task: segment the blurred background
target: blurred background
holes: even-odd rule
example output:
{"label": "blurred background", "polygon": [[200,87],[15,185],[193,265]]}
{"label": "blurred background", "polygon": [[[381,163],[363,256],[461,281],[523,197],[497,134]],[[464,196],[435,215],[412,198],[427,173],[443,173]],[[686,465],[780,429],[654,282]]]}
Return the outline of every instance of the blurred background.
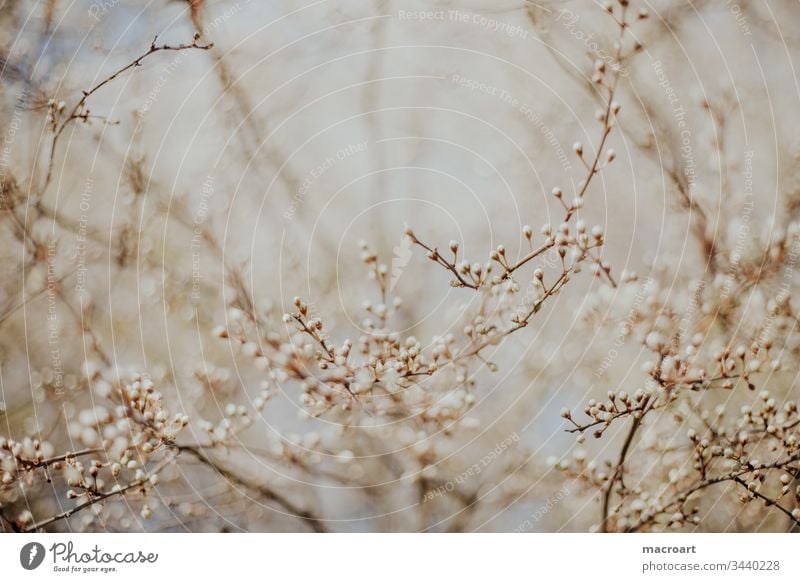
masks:
{"label": "blurred background", "polygon": [[[598,60],[619,69],[620,126],[608,139],[618,158],[592,182],[580,218],[606,231],[603,255],[617,273],[634,271],[690,306],[692,282],[715,273],[698,231],[726,250],[767,238],[796,211],[800,197],[798,155],[797,2],[786,0],[744,2],[670,1],[634,3],[650,14],[630,30],[639,48],[621,64],[614,59],[617,30],[600,2],[491,2],[179,0],[0,0],[0,97],[2,101],[0,247],[0,435],[49,439],[57,451],[81,448],[80,411],[96,406],[104,388],[90,380],[97,369],[116,379],[134,371],[149,374],[174,409],[190,416],[187,441],[203,441],[202,419],[218,422],[229,402],[251,402],[264,375],[212,331],[241,317],[243,295],[280,330],[280,316],[298,295],[311,305],[337,343],[364,334],[363,302],[377,300],[360,257],[362,240],[392,269],[392,294],[404,300],[395,329],[423,342],[455,330],[464,311],[475,307],[479,296],[449,285],[450,276],[409,245],[403,234],[409,225],[421,240],[445,249],[449,240],[460,241],[465,256],[481,261],[500,243],[512,258],[527,253],[522,227],[561,222],[564,210],[550,192],[557,185],[569,200],[586,174],[572,143],[593,154],[602,129],[594,116],[604,97],[590,78]],[[564,433],[559,410],[627,384],[635,391],[641,350],[592,320],[593,307],[620,320],[646,297],[634,289],[613,294],[587,271],[548,304],[527,329],[511,338],[491,357],[499,370],[477,372],[473,428],[458,436],[419,433],[413,426],[351,426],[302,416],[296,387],[281,388],[254,425],[238,435],[243,450],[219,453],[237,472],[275,487],[296,507],[313,507],[332,531],[586,531],[597,519],[597,500],[568,488],[547,459],[569,450],[575,437]],[[143,520],[136,501],[124,501],[56,526],[76,530],[304,531],[307,526],[224,471],[188,464],[170,468],[151,502],[155,517]],[[191,44],[195,35],[208,50],[158,51],[90,95],[85,118],[66,125],[54,144],[54,111],[70,111],[89,90],[156,44]],[[57,483],[34,483],[6,496],[5,504],[41,515],[61,507],[64,489]],[[354,459],[300,472],[285,451],[317,434],[325,457],[348,450]],[[420,452],[414,446],[436,458],[431,484],[419,487]],[[501,452],[476,475],[460,475],[498,447]],[[611,440],[597,444],[596,454],[609,453]],[[667,262],[675,267],[666,274],[653,266]],[[446,490],[427,502],[425,492]]]}

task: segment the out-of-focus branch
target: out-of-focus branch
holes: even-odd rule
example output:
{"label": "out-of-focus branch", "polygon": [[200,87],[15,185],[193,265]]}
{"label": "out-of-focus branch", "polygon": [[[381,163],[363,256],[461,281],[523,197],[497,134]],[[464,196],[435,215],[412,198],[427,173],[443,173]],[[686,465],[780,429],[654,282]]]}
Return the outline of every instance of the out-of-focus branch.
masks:
{"label": "out-of-focus branch", "polygon": [[42,529],[59,521],[67,519],[79,512],[109,498],[125,495],[127,492],[137,488],[144,488],[153,476],[158,474],[170,464],[174,460],[171,455],[167,455],[164,459],[157,464],[148,474],[141,478],[133,481],[123,487],[92,495],[89,499],[84,502],[51,517],[35,523],[23,529],[24,532],[34,532]]}
{"label": "out-of-focus branch", "polygon": [[300,519],[305,523],[315,532],[322,533],[328,531],[321,519],[308,510],[301,509],[288,499],[265,484],[252,482],[217,460],[215,460],[200,447],[193,445],[182,445],[177,448],[183,452],[190,454],[200,462],[210,468],[228,481],[250,490],[254,491],[267,500],[276,503],[293,517]]}

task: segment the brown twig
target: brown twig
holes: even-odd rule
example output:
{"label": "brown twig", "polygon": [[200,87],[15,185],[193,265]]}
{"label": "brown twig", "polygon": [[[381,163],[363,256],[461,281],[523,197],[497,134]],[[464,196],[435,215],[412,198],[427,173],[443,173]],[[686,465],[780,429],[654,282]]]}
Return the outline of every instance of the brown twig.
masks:
{"label": "brown twig", "polygon": [[178,447],[179,451],[187,452],[193,456],[200,462],[212,469],[225,479],[238,485],[254,491],[266,499],[279,505],[291,515],[305,522],[314,532],[323,533],[327,531],[321,519],[315,516],[309,511],[300,509],[289,500],[263,483],[254,483],[247,480],[220,462],[213,459],[198,446],[190,445],[183,445]]}
{"label": "brown twig", "polygon": [[173,457],[168,455],[153,468],[146,476],[132,482],[125,486],[115,490],[113,489],[105,492],[93,494],[88,500],[72,508],[48,518],[35,523],[23,529],[24,532],[32,532],[40,530],[59,521],[67,519],[79,512],[104,500],[119,495],[123,495],[130,490],[141,487],[143,488],[151,477],[159,473],[167,466],[174,461]]}
{"label": "brown twig", "polygon": [[198,43],[199,35],[196,35],[192,42],[188,44],[171,45],[167,44],[157,45],[158,37],[154,38],[148,50],[95,85],[88,90],[83,90],[81,97],[66,117],[60,124],[56,124],[55,131],[50,146],[46,177],[41,190],[42,195],[51,182],[55,159],[56,148],[60,137],[68,125],[75,121],[80,119],[87,121],[89,117],[89,112],[85,107],[89,98],[101,89],[129,70],[139,67],[147,57],[155,53],[163,51],[181,51],[194,49],[207,50],[213,47],[213,43],[203,44]]}

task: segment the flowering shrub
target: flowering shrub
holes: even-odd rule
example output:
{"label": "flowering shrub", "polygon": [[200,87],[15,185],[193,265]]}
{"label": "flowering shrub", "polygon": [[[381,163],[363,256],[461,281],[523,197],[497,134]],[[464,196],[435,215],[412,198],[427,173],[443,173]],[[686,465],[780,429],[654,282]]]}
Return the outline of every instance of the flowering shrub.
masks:
{"label": "flowering shrub", "polygon": [[[582,444],[587,433],[599,439],[615,425],[628,422],[618,457],[606,462],[587,461],[584,453],[578,449],[573,459],[560,461],[557,467],[603,495],[601,528],[605,531],[642,531],[664,526],[701,523],[704,502],[717,501],[719,493],[708,490],[734,483],[739,503],[755,505],[742,511],[743,518],[767,520],[770,508],[785,515],[789,523],[800,524],[800,489],[796,485],[800,419],[792,392],[785,389],[786,368],[793,365],[794,322],[789,295],[779,284],[791,266],[800,241],[798,224],[790,223],[786,234],[781,233],[764,248],[764,261],[754,278],[718,276],[707,286],[700,282],[680,281],[695,307],[688,310],[668,295],[663,281],[651,281],[643,305],[636,309],[635,316],[621,324],[621,333],[638,341],[650,358],[642,364],[641,388],[608,392],[606,400],[590,400],[579,415],[566,408],[561,412]],[[648,434],[635,449],[630,448],[645,426]],[[724,287],[733,286],[733,300],[727,299]],[[635,288],[642,283],[629,276],[627,284]],[[590,310],[604,310],[601,301]],[[638,463],[631,453],[645,457]],[[747,327],[733,324],[747,321]],[[778,290],[772,298],[769,289]]]}
{"label": "flowering shrub", "polygon": [[[556,172],[529,224],[486,234],[468,224],[463,240],[429,216],[409,212],[393,259],[382,231],[342,251],[344,266],[303,256],[298,239],[311,238],[327,251],[335,246],[326,228],[345,219],[313,219],[315,189],[386,137],[341,147],[302,178],[292,174],[292,137],[271,139],[283,124],[263,121],[230,55],[210,42],[241,9],[212,17],[202,2],[181,16],[192,41],[162,44],[158,37],[140,53],[69,95],[55,75],[30,78],[12,50],[0,55],[3,84],[22,96],[5,104],[18,128],[5,137],[15,163],[2,162],[0,207],[9,249],[2,254],[0,394],[0,515],[4,530],[364,530],[583,529],[623,532],[675,529],[784,531],[800,525],[800,421],[793,382],[799,348],[792,292],[800,239],[794,197],[787,196],[785,219],[749,217],[753,185],[738,193],[729,144],[716,143],[725,204],[747,209],[747,226],[703,199],[684,109],[661,61],[655,61],[656,88],[665,89],[679,137],[671,142],[649,99],[636,91],[637,64],[663,33],[644,7],[626,0],[603,3],[602,39],[588,34],[578,11],[530,5],[524,16],[556,63],[585,88],[596,108],[590,128],[559,127],[495,86],[458,75],[459,88],[501,99],[534,123],[551,146],[569,130],[590,136],[592,143],[577,141]],[[671,217],[688,216],[684,248],[644,260],[645,276],[610,259],[608,246],[626,247],[602,217],[600,191],[620,164],[622,147],[628,160],[656,162],[669,184]],[[185,194],[158,173],[174,160],[174,143],[148,133],[150,117],[170,96],[170,77],[206,58],[224,106],[203,105],[234,126],[225,145],[184,143],[178,159],[192,175]],[[126,87],[165,53],[174,54],[140,108],[128,105]],[[503,22],[438,12],[399,21],[452,20],[507,32],[505,41],[528,41],[528,32]],[[93,134],[116,164],[101,177],[81,163],[84,134]],[[725,128],[738,106],[730,95],[700,105],[715,128]],[[590,55],[591,69],[584,71],[547,39],[561,28],[564,39]],[[266,184],[285,193],[286,213],[268,195],[257,211],[236,204]],[[22,123],[38,143],[33,154],[14,144]],[[687,17],[683,8],[670,5],[658,14],[661,26]],[[121,84],[117,100],[137,112],[131,129],[109,95]],[[196,176],[214,156],[222,177]],[[25,15],[19,6],[0,21],[4,29]],[[131,133],[123,148],[109,136],[117,130]],[[51,27],[58,1],[41,18]],[[115,188],[121,202],[97,198]],[[124,4],[91,18],[112,18]],[[267,235],[257,228],[266,206]],[[202,160],[186,163],[196,146]],[[634,241],[636,253],[651,241]]]}

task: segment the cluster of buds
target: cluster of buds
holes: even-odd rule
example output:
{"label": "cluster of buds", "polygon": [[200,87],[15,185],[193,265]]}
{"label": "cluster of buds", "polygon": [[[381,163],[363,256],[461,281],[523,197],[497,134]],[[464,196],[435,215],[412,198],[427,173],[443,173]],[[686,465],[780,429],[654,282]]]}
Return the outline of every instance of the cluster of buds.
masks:
{"label": "cluster of buds", "polygon": [[[581,142],[575,142],[573,150],[586,169],[586,176],[579,181],[571,201],[567,203],[562,188],[557,186],[552,189],[552,195],[564,209],[564,218],[555,233],[550,225],[544,225],[542,230],[545,240],[539,247],[533,244],[533,229],[528,225],[523,227],[522,234],[528,245],[530,251],[517,259],[509,257],[505,245],[500,245],[489,253],[490,262],[485,265],[459,259],[459,243],[451,240],[449,253],[441,253],[437,247],[423,243],[410,227],[406,229],[406,234],[412,243],[424,249],[428,257],[453,275],[452,286],[469,288],[478,291],[488,284],[496,285],[513,278],[519,269],[555,248],[562,264],[562,275],[568,271],[579,272],[582,261],[591,260],[594,274],[599,277],[604,276],[612,285],[617,286],[611,274],[611,267],[598,253],[591,253],[604,244],[604,231],[599,225],[588,230],[585,221],[579,221],[573,234],[570,222],[584,207],[585,197],[593,180],[605,167],[616,159],[616,151],[605,146],[622,105],[615,99],[616,85],[621,71],[616,66],[609,74],[603,61],[597,62],[594,80],[605,89],[606,99],[605,109],[599,111],[597,117],[602,127],[596,155],[589,159]],[[615,17],[620,27],[620,38],[624,38],[629,24],[626,18],[627,6],[623,6],[620,15]],[[493,264],[500,266],[501,274],[490,277]],[[572,251],[571,264],[567,264],[567,254]],[[616,60],[622,57],[620,44]],[[517,323],[523,323],[523,318],[519,318]]]}
{"label": "cluster of buds", "polygon": [[[389,267],[378,260],[378,255],[372,251],[366,241],[361,241],[359,245],[361,249],[361,260],[369,269],[368,274],[369,278],[375,281],[379,289],[380,301],[374,302],[367,300],[363,303],[363,309],[368,313],[377,317],[379,322],[378,327],[385,328],[389,319],[398,311],[402,304],[402,299],[398,296],[394,296],[389,302],[389,294],[391,290],[391,277],[399,277],[399,272],[390,272]],[[375,329],[377,325],[370,319],[366,319],[363,323],[363,327],[370,329]]]}
{"label": "cluster of buds", "polygon": [[230,402],[225,405],[221,419],[216,424],[209,421],[201,421],[200,426],[208,435],[210,443],[214,445],[224,444],[232,441],[238,432],[247,428],[253,423],[254,412],[262,412],[270,393],[268,389],[264,389],[258,397],[254,405],[255,410],[253,411],[243,405]]}
{"label": "cluster of buds", "polygon": [[27,437],[19,441],[0,437],[0,488],[7,487],[22,477],[31,473],[36,469],[46,465],[46,460],[53,455],[54,448],[51,443]]}
{"label": "cluster of buds", "polygon": [[165,444],[173,444],[177,435],[190,422],[186,415],[179,413],[172,415],[165,409],[162,393],[156,390],[155,386],[149,378],[139,376],[133,378],[131,382],[122,388],[121,393],[122,404],[118,405],[115,411],[118,418],[123,421],[127,419],[127,424],[134,434],[133,445],[146,450],[154,450]]}
{"label": "cluster of buds", "polygon": [[[240,346],[240,353],[255,363],[285,395],[295,393],[301,406],[301,418],[338,414],[340,422],[350,423],[361,417],[415,418],[415,422],[439,426],[461,422],[475,403],[474,380],[468,366],[480,356],[475,351],[498,342],[502,334],[492,317],[480,313],[472,317],[463,328],[466,344],[459,342],[456,334],[448,333],[430,340],[427,347],[418,338],[393,331],[383,308],[391,298],[386,271],[366,244],[361,244],[362,260],[368,266],[370,279],[377,280],[381,303],[364,305],[367,312],[381,314],[379,326],[365,324],[357,340],[334,340],[326,333],[327,327],[313,311],[311,304],[298,297],[293,300],[293,309],[282,316],[286,335],[236,317],[231,326],[217,330],[217,336]],[[202,423],[212,444],[232,443],[234,434],[253,423],[251,413],[239,405],[229,404],[231,414],[225,413],[219,421]],[[258,400],[262,406],[269,396],[266,392]],[[450,246],[455,256],[459,246],[454,243]],[[400,309],[401,303],[393,300],[393,309]],[[484,362],[489,369],[495,369],[494,363]],[[476,270],[461,271],[474,274]]]}
{"label": "cluster of buds", "polygon": [[637,420],[641,419],[644,413],[656,405],[656,400],[650,391],[643,389],[637,389],[632,396],[624,391],[615,392],[609,391],[605,402],[591,399],[584,408],[583,413],[589,418],[589,422],[580,422],[574,418],[571,411],[567,408],[562,409],[561,416],[574,426],[567,431],[578,434],[578,443],[584,442],[584,434],[591,429],[594,438],[600,438],[604,433],[616,420],[631,417]]}
{"label": "cluster of buds", "polygon": [[437,247],[431,247],[420,240],[411,228],[406,227],[405,234],[411,243],[424,249],[427,258],[450,272],[454,278],[451,282],[451,287],[463,287],[478,290],[486,283],[492,270],[491,263],[482,264],[477,262],[471,262],[463,258],[459,258],[459,252],[460,246],[459,242],[454,240],[449,242],[449,253],[442,254]]}
{"label": "cluster of buds", "polygon": [[65,101],[57,101],[51,98],[47,100],[47,111],[46,122],[47,124],[53,132],[57,131],[61,119],[65,111],[66,105]]}
{"label": "cluster of buds", "polygon": [[[111,497],[136,490],[144,494],[158,483],[158,474],[172,459],[172,453],[167,450],[174,446],[177,433],[188,424],[188,418],[181,414],[171,415],[164,409],[163,398],[149,379],[141,376],[135,376],[117,391],[109,393],[111,407],[97,406],[79,411],[68,427],[73,442],[79,441],[87,448],[56,454],[52,443],[27,438],[17,441],[0,437],[0,495],[14,499],[21,487],[33,485],[37,479],[52,481],[54,475],[60,474],[65,485],[70,488],[66,492],[67,499],[79,501],[73,512],[97,504]],[[32,513],[27,511],[12,522],[17,529],[36,528]],[[102,512],[102,506],[96,505],[95,517]],[[69,511],[62,515],[72,515]]]}
{"label": "cluster of buds", "polygon": [[[656,357],[641,366],[649,383],[632,397],[610,392],[606,402],[589,401],[584,410],[590,421],[578,422],[567,408],[562,414],[581,443],[585,432],[593,428],[595,436],[602,436],[612,423],[628,421],[626,444],[617,461],[578,463],[574,460],[559,461],[556,465],[602,496],[604,511],[600,526],[605,531],[637,531],[692,527],[705,520],[702,500],[708,489],[730,485],[742,504],[784,515],[793,523],[798,523],[798,492],[793,482],[800,473],[799,420],[796,402],[780,387],[781,398],[758,385],[780,381],[783,366],[774,352],[778,312],[793,313],[790,300],[763,301],[762,321],[749,328],[753,335],[749,341],[737,341],[723,334],[726,344],[720,347],[713,335],[702,326],[706,306],[691,319],[679,318],[680,308],[664,294],[664,286],[648,283],[622,326],[622,339],[637,337],[641,346]],[[756,402],[743,404],[733,416],[723,405],[717,405],[710,412],[701,405],[716,389],[730,391],[729,407],[745,395],[757,391]],[[650,454],[660,461],[635,477],[637,487],[626,489],[625,472],[641,470],[641,458]],[[675,446],[676,429],[685,423],[691,427],[685,433],[689,446]],[[637,430],[655,410],[666,412],[652,416],[647,436],[638,440]],[[691,285],[696,302],[711,301],[702,285]],[[753,509],[746,514],[763,521],[764,512]],[[739,312],[740,317],[755,318],[759,314]],[[694,324],[704,331],[687,332]]]}

